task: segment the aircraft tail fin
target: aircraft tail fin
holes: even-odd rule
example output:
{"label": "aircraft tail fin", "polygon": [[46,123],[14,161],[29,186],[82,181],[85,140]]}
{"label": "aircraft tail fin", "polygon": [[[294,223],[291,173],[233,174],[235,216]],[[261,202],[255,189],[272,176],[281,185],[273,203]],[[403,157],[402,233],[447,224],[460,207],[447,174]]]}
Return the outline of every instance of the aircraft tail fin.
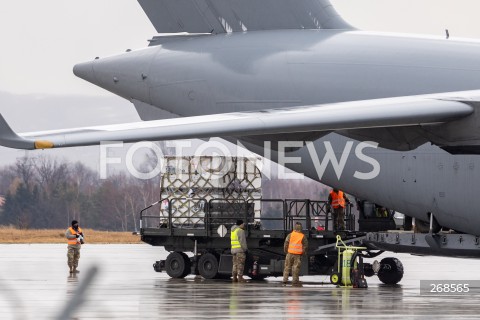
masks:
{"label": "aircraft tail fin", "polygon": [[352,27],[339,16],[329,0],[137,0],[156,29],[158,33],[177,33],[181,32],[194,33],[215,33],[238,32],[262,30],[289,29],[352,29]]}
{"label": "aircraft tail fin", "polygon": [[30,140],[27,140],[18,136],[11,128],[2,115],[0,113],[0,145],[12,148],[21,149],[28,149],[26,150],[34,149],[34,142]]}

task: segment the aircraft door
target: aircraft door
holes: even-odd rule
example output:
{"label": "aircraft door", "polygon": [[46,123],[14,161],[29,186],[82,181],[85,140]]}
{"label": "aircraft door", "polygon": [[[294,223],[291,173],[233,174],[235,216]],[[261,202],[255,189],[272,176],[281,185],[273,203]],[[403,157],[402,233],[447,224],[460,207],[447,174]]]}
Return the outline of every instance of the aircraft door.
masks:
{"label": "aircraft door", "polygon": [[414,201],[417,199],[417,193],[422,191],[419,191],[419,181],[417,181],[417,169],[418,163],[416,155],[408,154],[403,154],[401,160],[401,167],[402,171],[401,178],[402,192],[401,192],[403,200],[408,211],[413,213],[417,213],[419,204]]}

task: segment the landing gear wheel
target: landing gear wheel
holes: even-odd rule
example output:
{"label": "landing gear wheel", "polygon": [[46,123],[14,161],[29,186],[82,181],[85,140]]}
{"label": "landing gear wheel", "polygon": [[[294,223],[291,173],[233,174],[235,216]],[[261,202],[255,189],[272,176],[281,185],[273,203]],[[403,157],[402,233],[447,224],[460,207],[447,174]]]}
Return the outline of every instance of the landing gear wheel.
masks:
{"label": "landing gear wheel", "polygon": [[191,263],[190,265],[190,260],[186,254],[182,252],[171,252],[168,256],[165,263],[165,269],[168,275],[173,278],[183,278],[190,273]]}
{"label": "landing gear wheel", "polygon": [[330,277],[330,282],[335,285],[338,285],[340,283],[341,279],[340,275],[339,274],[335,272],[336,273],[331,274]]}
{"label": "landing gear wheel", "polygon": [[380,269],[377,274],[380,281],[384,282],[383,283],[391,285],[396,284],[402,279],[404,274],[403,265],[399,259],[391,257],[387,257],[380,261]]}
{"label": "landing gear wheel", "polygon": [[218,273],[218,260],[216,256],[214,254],[210,253],[204,253],[200,258],[198,262],[198,270],[201,276],[206,279],[215,279]]}

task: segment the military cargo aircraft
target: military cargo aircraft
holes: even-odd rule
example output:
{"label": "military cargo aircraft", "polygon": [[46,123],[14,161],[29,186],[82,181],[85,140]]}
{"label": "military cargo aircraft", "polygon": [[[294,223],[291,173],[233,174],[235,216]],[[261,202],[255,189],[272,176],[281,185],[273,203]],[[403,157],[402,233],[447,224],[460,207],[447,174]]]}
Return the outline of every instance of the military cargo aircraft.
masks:
{"label": "military cargo aircraft", "polygon": [[[93,145],[105,140],[126,142],[218,137],[231,141],[238,140],[251,151],[264,155],[267,149],[271,159],[321,182],[423,221],[480,237],[480,196],[480,90],[480,41],[362,31],[357,29],[341,18],[328,0],[138,0],[159,34],[151,39],[148,47],[77,64],[73,70],[75,75],[133,102],[143,122],[39,132],[15,133],[4,119],[0,117],[0,144],[11,148],[38,149]],[[162,110],[173,114],[176,118],[162,119]],[[296,156],[300,161],[287,161]]]}

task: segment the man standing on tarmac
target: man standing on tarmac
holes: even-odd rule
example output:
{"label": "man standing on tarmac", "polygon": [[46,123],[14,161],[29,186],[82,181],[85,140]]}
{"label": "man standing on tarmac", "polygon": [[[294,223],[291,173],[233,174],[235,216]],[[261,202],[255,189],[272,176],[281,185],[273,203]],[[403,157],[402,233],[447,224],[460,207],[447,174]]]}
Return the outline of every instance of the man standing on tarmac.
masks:
{"label": "man standing on tarmac", "polygon": [[246,240],[245,231],[244,232],[245,226],[243,220],[237,220],[236,225],[233,226],[231,230],[231,252],[233,256],[232,282],[245,282],[243,275],[246,258],[246,253],[248,249]]}
{"label": "man standing on tarmac", "polygon": [[302,226],[300,222],[295,223],[295,229],[289,234],[285,240],[284,245],[284,251],[287,255],[286,254],[285,265],[283,275],[283,285],[287,284],[288,279],[290,272],[292,275],[292,286],[296,286],[301,287],[302,285],[299,280],[299,275],[301,267],[301,261],[302,255],[306,255],[308,248],[308,241],[305,236],[302,232]]}
{"label": "man standing on tarmac", "polygon": [[345,230],[345,221],[344,223],[345,207],[346,203],[350,203],[344,192],[335,188],[329,193],[328,202],[333,209],[333,225],[334,231],[341,230]]}
{"label": "man standing on tarmac", "polygon": [[80,258],[80,252],[81,246],[84,242],[82,229],[78,226],[78,221],[73,220],[70,227],[66,230],[66,235],[68,246],[67,256],[68,258],[68,265],[70,269],[70,274],[75,274],[81,272],[77,269],[78,265],[78,262]]}

